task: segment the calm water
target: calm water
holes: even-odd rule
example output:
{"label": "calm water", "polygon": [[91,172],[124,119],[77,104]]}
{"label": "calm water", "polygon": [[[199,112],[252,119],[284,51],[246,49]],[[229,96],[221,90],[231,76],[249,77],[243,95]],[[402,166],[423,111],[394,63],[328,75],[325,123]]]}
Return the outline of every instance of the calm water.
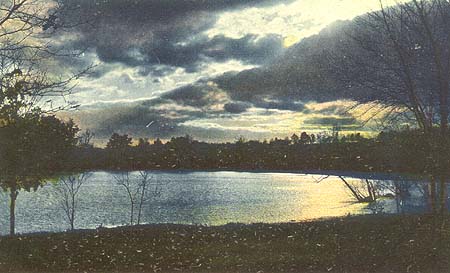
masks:
{"label": "calm water", "polygon": [[[415,213],[429,211],[428,183],[401,179],[384,178],[378,182],[386,194],[398,193],[396,197],[382,198],[375,204],[364,204],[356,203],[349,190],[338,177],[331,176],[321,181],[322,175],[311,175],[287,173],[208,172],[154,172],[152,182],[159,185],[161,195],[157,197],[151,195],[143,207],[141,223],[173,223],[218,225],[234,222],[246,223],[263,222],[280,222],[309,220],[327,217],[344,216],[350,214],[391,213]],[[112,173],[102,172],[95,172],[81,188],[75,224],[76,228],[95,228],[101,225],[106,226],[126,225],[129,220],[130,206],[126,191],[116,183]],[[17,200],[16,229],[18,233],[45,231],[60,231],[68,228],[54,185],[48,185],[33,193],[21,192]],[[0,233],[8,233],[8,197],[3,193],[0,197]],[[131,184],[138,181],[137,173],[130,173]],[[361,183],[360,179],[347,177],[348,181],[355,184]]]}

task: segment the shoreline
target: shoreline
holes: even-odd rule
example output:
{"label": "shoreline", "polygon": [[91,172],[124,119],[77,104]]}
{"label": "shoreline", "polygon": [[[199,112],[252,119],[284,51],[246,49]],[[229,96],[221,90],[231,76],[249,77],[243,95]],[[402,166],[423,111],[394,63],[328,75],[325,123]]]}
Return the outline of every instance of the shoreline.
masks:
{"label": "shoreline", "polygon": [[[389,215],[379,216],[368,215],[318,221],[295,223],[265,224],[230,224],[221,226],[159,225],[106,228],[61,233],[24,235],[11,237],[0,237],[0,267],[7,272],[195,272],[355,272],[415,272],[436,273],[447,272],[450,264],[450,243],[448,222],[450,218],[437,218],[430,215],[415,216],[399,215]],[[439,228],[435,228],[436,221],[443,221]]]}
{"label": "shoreline", "polygon": [[292,174],[315,175],[344,176],[344,177],[365,179],[366,178],[378,180],[401,179],[406,179],[416,181],[426,179],[426,175],[422,174],[389,172],[379,172],[375,171],[371,172],[336,170],[293,170],[273,169],[257,170],[235,169],[229,168],[231,169],[125,169],[121,170],[113,169],[102,169],[80,170],[79,173],[88,172],[98,172],[113,173],[128,172],[149,171],[161,173],[212,173],[225,172],[267,174]]}
{"label": "shoreline", "polygon": [[341,221],[347,219],[370,217],[371,218],[375,217],[380,219],[403,216],[408,217],[427,217],[432,214],[427,213],[395,214],[383,213],[385,214],[352,214],[344,216],[335,216],[301,220],[295,220],[280,222],[254,222],[250,223],[236,222],[214,225],[202,224],[168,223],[148,223],[137,225],[100,226],[96,228],[83,228],[71,230],[70,229],[59,231],[46,231],[26,232],[22,233],[18,232],[12,236],[8,234],[0,234],[0,239],[4,238],[19,237],[48,236],[60,234],[79,234],[119,229],[156,229],[168,227],[201,228],[214,228],[237,227],[248,227],[262,225],[290,225],[312,223],[328,222]]}

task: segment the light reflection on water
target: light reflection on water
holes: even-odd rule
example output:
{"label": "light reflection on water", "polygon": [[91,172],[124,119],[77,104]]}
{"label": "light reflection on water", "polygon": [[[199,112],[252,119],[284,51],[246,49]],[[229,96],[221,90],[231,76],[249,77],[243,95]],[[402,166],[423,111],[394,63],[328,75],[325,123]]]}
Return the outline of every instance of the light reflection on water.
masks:
{"label": "light reflection on water", "polygon": [[[322,175],[310,175],[287,173],[212,172],[155,172],[153,180],[161,186],[161,195],[148,201],[143,208],[142,223],[170,223],[220,225],[232,222],[248,223],[263,222],[281,222],[310,220],[327,217],[337,217],[352,214],[367,214],[375,211],[386,213],[412,213],[425,212],[429,210],[427,183],[399,180],[382,180],[383,190],[386,194],[397,192],[397,198],[380,198],[376,204],[356,203],[350,192],[338,177],[331,176],[321,181]],[[103,172],[95,172],[81,189],[75,228],[95,228],[100,225],[107,226],[126,225],[129,220],[129,201],[123,188],[117,185],[111,173]],[[68,228],[64,213],[56,199],[55,191],[52,185],[48,185],[33,193],[20,192],[17,201],[16,229],[18,233],[45,231],[60,231]],[[8,196],[3,193],[0,197],[0,233],[8,233]],[[360,183],[360,178],[346,178],[351,183]],[[133,172],[132,179],[137,180],[137,174]]]}

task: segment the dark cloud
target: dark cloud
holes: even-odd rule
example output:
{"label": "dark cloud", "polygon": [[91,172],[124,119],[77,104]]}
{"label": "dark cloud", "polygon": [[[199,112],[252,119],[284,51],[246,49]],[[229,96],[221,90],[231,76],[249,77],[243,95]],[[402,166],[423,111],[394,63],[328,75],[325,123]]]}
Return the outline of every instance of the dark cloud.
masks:
{"label": "dark cloud", "polygon": [[162,95],[161,98],[171,100],[179,104],[201,108],[224,103],[224,110],[229,113],[242,113],[252,106],[260,108],[282,110],[287,110],[300,112],[306,110],[304,103],[281,97],[266,97],[262,99],[261,96],[251,96],[247,97],[243,96],[233,96],[230,102],[229,99],[226,92],[215,85],[210,81],[204,80],[197,81],[198,82],[175,89]]}
{"label": "dark cloud", "polygon": [[170,100],[182,105],[191,106],[195,107],[200,108],[213,105],[219,103],[220,97],[218,97],[222,91],[218,90],[217,87],[209,85],[205,82],[201,81],[194,84],[181,87],[168,92],[162,95],[161,98],[166,100]]}
{"label": "dark cloud", "polygon": [[209,38],[201,33],[214,25],[218,12],[248,6],[273,5],[291,1],[259,0],[186,0],[176,0],[172,1],[160,0],[113,0],[107,1],[93,0],[59,0],[67,5],[78,7],[65,15],[68,21],[80,21],[80,16],[91,23],[81,25],[78,29],[79,39],[72,40],[64,46],[75,48],[90,48],[96,52],[101,61],[108,63],[116,62],[131,66],[144,67],[141,74],[146,75],[151,73],[156,75],[162,73],[152,66],[165,65],[171,67],[184,67],[188,72],[197,71],[199,62],[206,58],[218,61],[225,61],[231,59],[238,59],[247,63],[260,64],[265,62],[280,53],[282,49],[282,39],[276,35],[272,35],[258,39],[254,36],[250,35],[237,39],[220,36]]}
{"label": "dark cloud", "polygon": [[224,110],[229,113],[236,114],[242,113],[247,111],[247,109],[251,107],[251,104],[243,102],[231,102],[233,103],[228,103],[224,105]]}
{"label": "dark cloud", "polygon": [[[111,103],[97,104],[93,106],[83,106],[78,112],[68,114],[84,129],[92,129],[98,138],[106,138],[115,132],[123,134],[128,134],[137,137],[143,136],[154,137],[167,138],[180,132],[179,125],[185,121],[200,118],[207,116],[206,113],[199,111],[175,110],[168,108],[163,108],[157,107],[168,102],[161,99],[156,99],[135,103],[121,104],[117,103],[113,104]],[[147,126],[150,122],[154,123],[148,128]]]}
{"label": "dark cloud", "polygon": [[203,48],[201,54],[216,60],[221,60],[238,59],[250,63],[261,64],[267,62],[280,53],[283,47],[282,42],[282,38],[278,35],[269,35],[259,39],[256,35],[248,35],[239,39],[232,39],[222,36],[217,36],[207,42],[203,43],[203,47],[195,46],[198,48]]}
{"label": "dark cloud", "polygon": [[239,39],[234,39],[223,36],[217,36],[211,39],[203,35],[201,35],[194,40],[188,42],[176,43],[170,39],[160,42],[156,46],[154,42],[145,43],[138,49],[134,48],[130,51],[135,52],[135,56],[129,53],[130,49],[124,58],[116,59],[121,54],[110,54],[106,59],[103,55],[103,61],[117,61],[125,63],[129,65],[161,64],[165,65],[185,68],[189,71],[193,71],[197,69],[198,64],[206,59],[210,59],[216,61],[226,61],[232,59],[237,59],[247,63],[258,64],[266,62],[279,54],[282,50],[282,38],[276,35],[270,35],[259,39],[254,35],[248,35]]}
{"label": "dark cloud", "polygon": [[[377,30],[372,29],[360,21],[368,19],[365,14],[351,21],[344,21],[336,22],[322,30],[319,34],[304,39],[284,52],[270,63],[257,68],[236,73],[229,73],[218,77],[214,80],[220,88],[227,91],[233,100],[255,101],[262,97],[273,98],[282,101],[313,101],[322,102],[346,99],[353,100],[363,103],[372,102],[390,102],[398,100],[391,97],[400,97],[408,87],[404,85],[403,75],[397,71],[403,71],[398,62],[392,61],[398,59],[385,37]],[[422,52],[410,60],[410,73],[414,74],[413,81],[419,92],[419,97],[429,101],[429,89],[436,83],[427,71],[423,72],[423,66],[429,64],[429,56]],[[406,100],[401,98],[398,104],[402,105]],[[362,47],[361,39],[367,39]],[[390,95],[386,94],[386,90],[391,91]],[[417,44],[412,43],[412,49]],[[376,39],[381,42],[375,44]],[[333,108],[327,111],[334,112]],[[360,40],[355,42],[355,37]]]}
{"label": "dark cloud", "polygon": [[180,103],[185,105],[194,106],[203,106],[209,103],[204,101],[204,96],[211,90],[205,85],[204,87],[202,86],[187,85],[169,92],[163,95],[162,98],[172,100]]}
{"label": "dark cloud", "polygon": [[218,86],[228,92],[233,99],[254,101],[262,97],[274,98],[281,101],[316,101],[321,102],[349,98],[347,99],[363,98],[367,97],[367,90],[362,90],[354,88],[348,88],[338,81],[330,72],[334,69],[339,69],[334,67],[327,61],[326,54],[328,52],[336,51],[336,47],[338,47],[351,23],[347,22],[338,22],[331,25],[323,30],[318,34],[304,39],[299,43],[286,50],[280,56],[269,63],[258,68],[247,70],[237,73],[227,73],[214,79]]}
{"label": "dark cloud", "polygon": [[179,43],[175,41],[181,39],[181,37],[176,37],[175,40],[167,39],[154,42],[157,38],[144,41],[138,45],[127,45],[123,46],[110,40],[110,44],[105,44],[108,40],[104,39],[94,46],[99,57],[104,62],[117,62],[125,64],[129,66],[141,66],[142,75],[151,74],[156,76],[161,75],[161,69],[160,65],[171,67],[183,67],[189,72],[194,72],[202,62],[211,60],[220,62],[235,59],[252,64],[261,64],[267,62],[276,56],[278,56],[283,49],[281,36],[275,35],[269,35],[260,39],[254,35],[248,35],[239,39],[234,39],[222,36],[217,36],[211,39],[203,35],[193,41],[186,43]]}
{"label": "dark cloud", "polygon": [[222,89],[227,90],[231,97],[236,100],[249,101],[258,100],[262,95],[266,95],[266,89],[264,88],[267,78],[263,76],[263,70],[256,68],[248,70],[238,73],[232,72],[226,73],[214,79],[214,80]]}
{"label": "dark cloud", "polygon": [[155,21],[169,22],[176,18],[185,16],[187,14],[201,11],[214,12],[228,10],[248,6],[262,6],[273,5],[283,3],[292,2],[292,0],[287,1],[273,0],[169,0],[106,0],[59,0],[58,2],[74,7],[77,6],[81,12],[96,15],[113,16],[117,19],[122,19],[129,23],[134,21],[138,22],[143,19],[150,18]]}

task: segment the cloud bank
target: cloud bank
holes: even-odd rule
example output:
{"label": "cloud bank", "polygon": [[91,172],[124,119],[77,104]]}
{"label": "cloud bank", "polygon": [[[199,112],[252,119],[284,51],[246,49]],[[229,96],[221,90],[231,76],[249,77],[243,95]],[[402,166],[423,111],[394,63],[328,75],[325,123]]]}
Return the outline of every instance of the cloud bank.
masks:
{"label": "cloud bank", "polygon": [[[115,132],[127,133],[137,137],[143,136],[167,138],[178,135],[190,134],[198,138],[211,141],[232,140],[241,135],[251,138],[268,138],[287,135],[300,130],[319,131],[338,123],[350,130],[364,130],[358,127],[360,120],[347,111],[349,100],[355,98],[363,90],[343,90],[334,81],[319,71],[323,68],[318,65],[323,50],[338,43],[349,22],[340,22],[324,28],[337,19],[350,19],[377,6],[378,1],[342,0],[338,1],[310,0],[263,1],[253,0],[209,0],[170,1],[156,0],[60,0],[65,4],[78,6],[73,13],[66,15],[65,21],[83,18],[91,23],[76,28],[64,37],[62,46],[78,49],[87,49],[84,57],[76,62],[62,61],[60,65],[73,69],[91,63],[98,64],[87,79],[79,82],[72,99],[83,105],[78,112],[64,113],[66,117],[72,117],[84,128],[89,128],[97,132],[97,136],[104,138]],[[328,102],[333,104],[327,109],[317,110]],[[144,126],[151,121],[156,121],[149,129]]]}

